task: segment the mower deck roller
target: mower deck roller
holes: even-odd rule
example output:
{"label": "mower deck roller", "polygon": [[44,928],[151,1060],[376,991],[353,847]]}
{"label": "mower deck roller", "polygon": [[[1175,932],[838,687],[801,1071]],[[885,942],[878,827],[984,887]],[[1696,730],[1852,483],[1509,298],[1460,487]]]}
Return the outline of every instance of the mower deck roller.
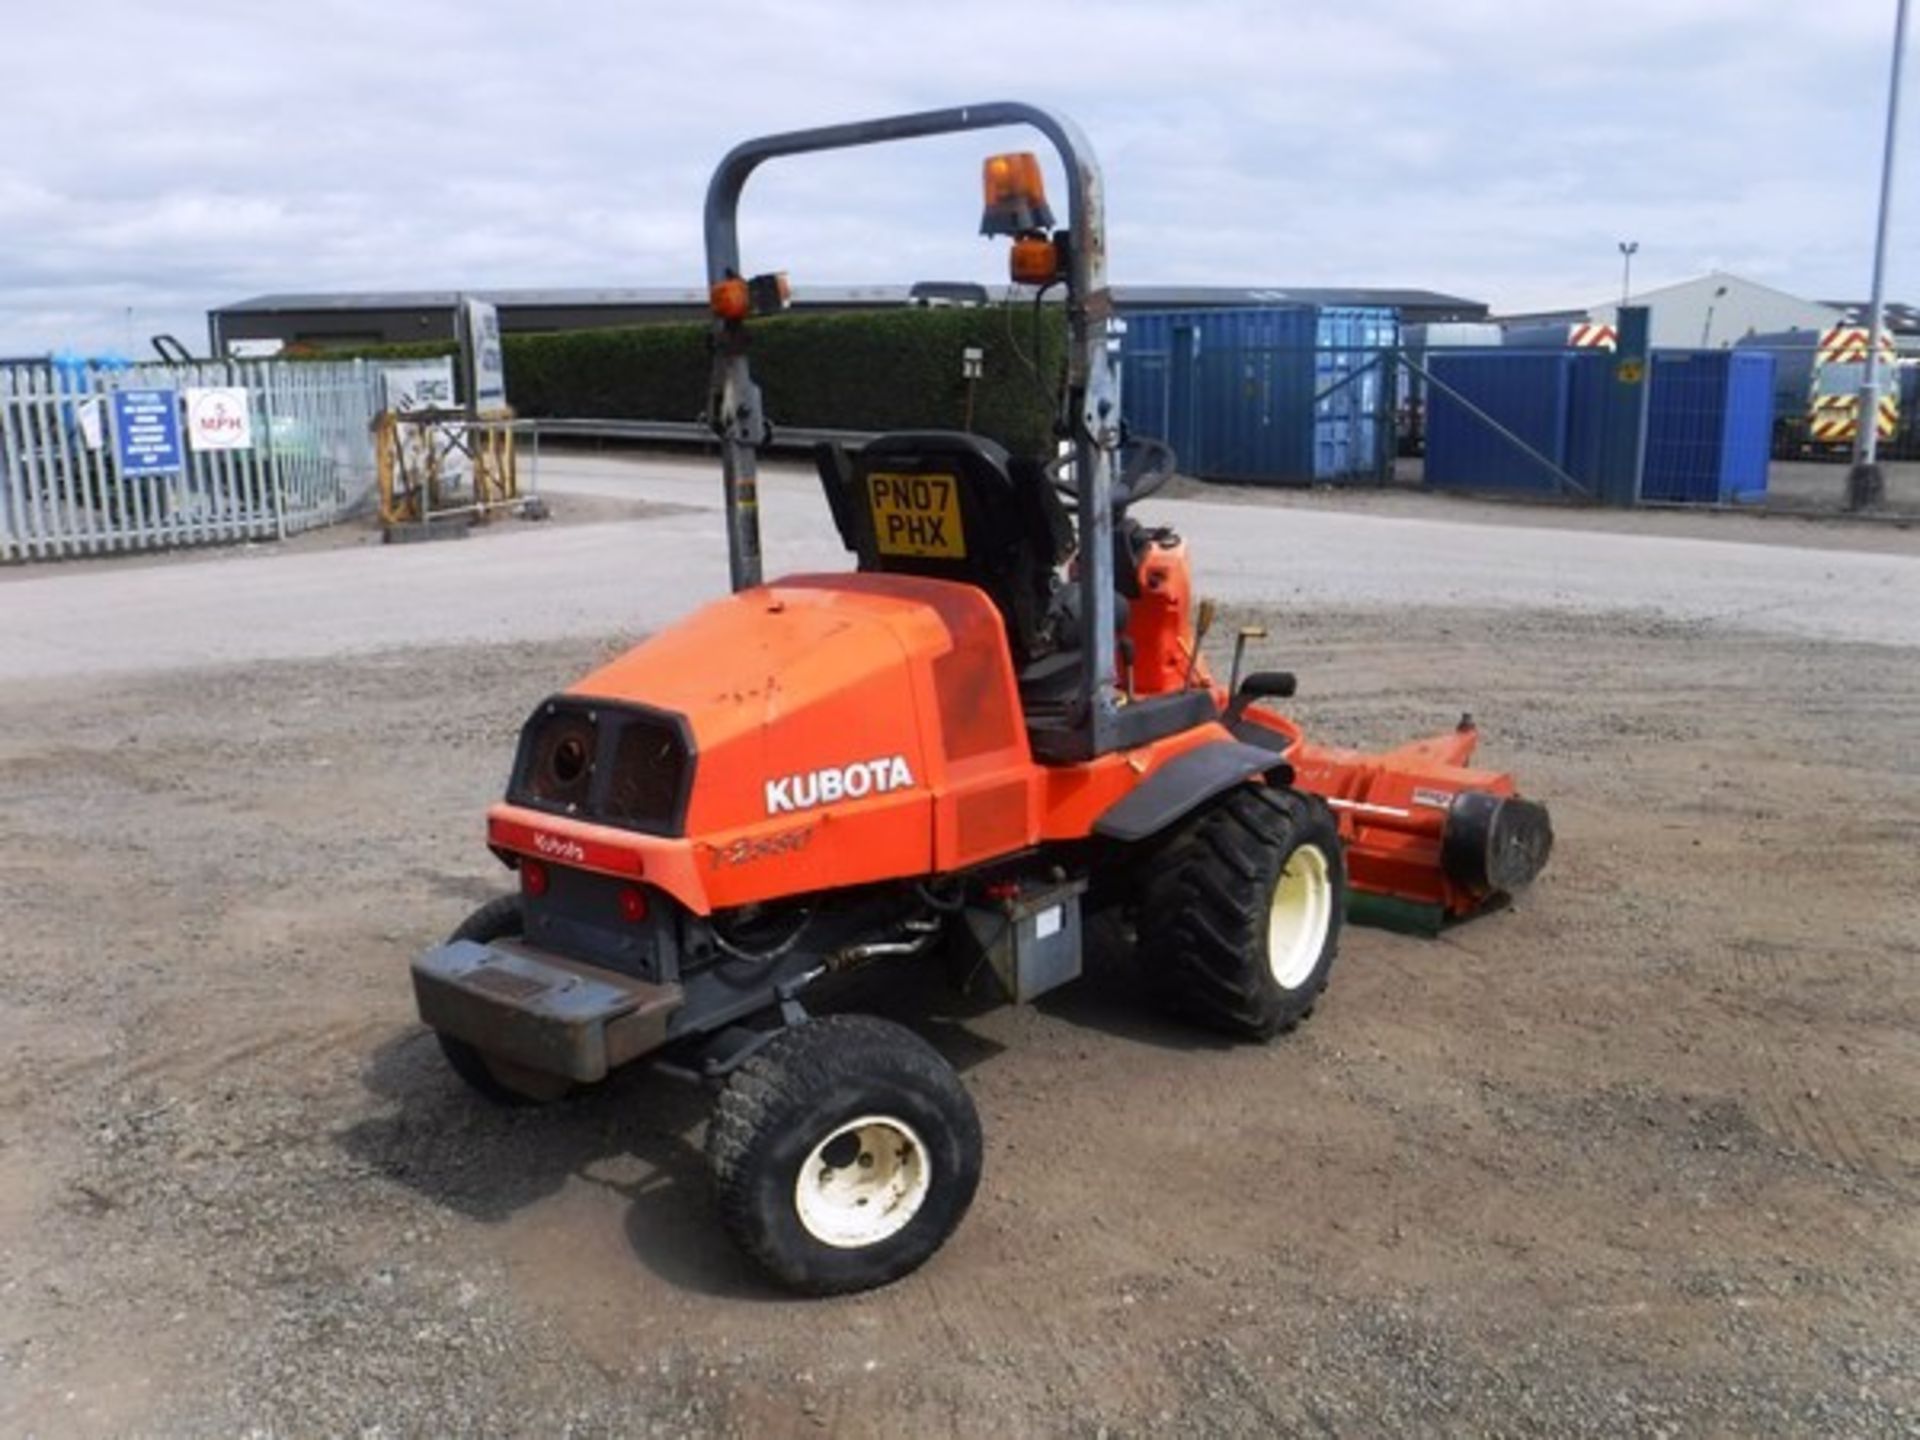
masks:
{"label": "mower deck roller", "polygon": [[[1329,980],[1350,896],[1410,907],[1440,924],[1485,910],[1538,871],[1552,840],[1543,809],[1517,798],[1510,776],[1473,767],[1471,726],[1378,755],[1316,745],[1266,702],[1292,692],[1290,676],[1253,676],[1232,695],[1199,655],[1211,607],[1196,604],[1185,540],[1134,513],[1172,477],[1171,451],[1126,439],[1108,292],[1099,166],[1071,121],[1025,104],[997,103],[771,137],[741,145],[722,161],[709,188],[705,230],[714,327],[710,419],[721,444],[733,590],[537,705],[523,729],[503,800],[488,813],[488,844],[519,881],[413,964],[417,1006],[461,1079],[500,1104],[552,1099],[641,1058],[719,1090],[707,1148],[722,1226],[774,1279],[810,1294],[870,1288],[906,1274],[933,1255],[965,1214],[981,1177],[980,1125],[964,1086],[938,1052],[899,1024],[830,1011],[848,971],[905,960],[942,964],[960,987],[1022,1002],[1080,978],[1085,936],[1133,931],[1145,990],[1167,1011],[1242,1039],[1269,1040],[1309,1017]],[[749,363],[751,322],[785,303],[785,277],[741,271],[735,212],[749,175],[776,157],[1011,124],[1035,128],[1053,144],[1066,177],[1068,224],[1056,230],[1038,161],[1021,153],[987,160],[983,233],[1012,240],[1010,272],[1025,285],[1062,292],[1070,345],[1056,413],[1071,465],[1017,455],[976,434],[913,430],[817,455],[824,499],[855,568],[767,580],[762,574],[756,460],[767,425]]]}
{"label": "mower deck roller", "polygon": [[1529,885],[1544,867],[1552,846],[1552,828],[1545,806],[1513,796],[1500,797],[1479,790],[1458,794],[1449,810],[1442,837],[1442,867],[1449,880],[1462,889],[1478,895],[1509,895]]}

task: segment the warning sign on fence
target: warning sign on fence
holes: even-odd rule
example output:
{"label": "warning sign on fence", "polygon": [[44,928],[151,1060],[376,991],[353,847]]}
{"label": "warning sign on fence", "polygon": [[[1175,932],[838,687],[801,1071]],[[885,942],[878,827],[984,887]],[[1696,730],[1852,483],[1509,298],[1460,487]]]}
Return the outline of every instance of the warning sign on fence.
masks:
{"label": "warning sign on fence", "polygon": [[85,448],[90,452],[98,452],[103,446],[104,425],[101,399],[97,395],[76,401],[74,405],[75,423]]}
{"label": "warning sign on fence", "polygon": [[184,391],[189,446],[196,452],[252,449],[253,443],[249,394],[246,389],[237,387],[189,388]]}
{"label": "warning sign on fence", "polygon": [[152,390],[121,390],[113,393],[116,446],[121,475],[131,477],[177,473],[183,468],[176,391],[169,389]]}

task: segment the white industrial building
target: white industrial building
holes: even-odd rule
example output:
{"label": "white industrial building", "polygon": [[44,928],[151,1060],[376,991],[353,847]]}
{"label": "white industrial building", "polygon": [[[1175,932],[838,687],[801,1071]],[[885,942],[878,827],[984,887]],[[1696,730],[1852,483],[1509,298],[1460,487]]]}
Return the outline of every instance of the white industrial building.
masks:
{"label": "white industrial building", "polygon": [[[1650,308],[1650,345],[1660,348],[1727,348],[1745,336],[1795,330],[1822,331],[1844,319],[1840,308],[1799,297],[1720,270],[1680,283],[1632,293],[1630,303]],[[1618,301],[1608,301],[1585,310],[1505,317],[1502,323],[1511,326],[1590,321],[1613,326],[1617,321]]]}

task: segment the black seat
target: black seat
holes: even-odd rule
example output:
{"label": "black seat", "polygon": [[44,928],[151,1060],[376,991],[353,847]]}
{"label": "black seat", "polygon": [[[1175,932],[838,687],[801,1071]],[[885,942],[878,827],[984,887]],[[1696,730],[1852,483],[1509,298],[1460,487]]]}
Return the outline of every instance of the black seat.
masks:
{"label": "black seat", "polygon": [[991,439],[960,432],[890,432],[853,451],[831,443],[816,447],[816,460],[836,526],[862,571],[922,576],[973,583],[990,597],[1003,616],[1017,668],[1053,651],[1055,568],[1072,548],[1072,528],[1063,507],[1038,464],[1013,456]]}
{"label": "black seat", "polygon": [[[816,463],[837,529],[862,571],[920,576],[969,583],[988,595],[1003,618],[1019,686],[1032,754],[1043,763],[1074,763],[1091,758],[1078,587],[1060,582],[1055,570],[1074,547],[1073,525],[1040,464],[1013,456],[994,441],[966,433],[929,431],[885,434],[852,451],[830,443],[816,447]],[[1200,725],[1214,716],[1210,691],[1193,689],[1146,697],[1124,705],[1107,748],[1135,746]],[[1146,533],[1133,524],[1115,525],[1116,570],[1125,577],[1115,598],[1116,620],[1124,627],[1128,592],[1139,593],[1134,580]]]}

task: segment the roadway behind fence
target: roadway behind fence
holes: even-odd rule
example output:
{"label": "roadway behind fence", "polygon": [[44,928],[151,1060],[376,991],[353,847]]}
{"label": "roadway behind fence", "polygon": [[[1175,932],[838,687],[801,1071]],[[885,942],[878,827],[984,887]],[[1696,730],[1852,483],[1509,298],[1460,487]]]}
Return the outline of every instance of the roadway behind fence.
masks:
{"label": "roadway behind fence", "polygon": [[[279,538],[343,519],[368,504],[376,475],[370,425],[379,408],[378,367],[362,362],[229,361],[186,365],[87,366],[23,365],[0,367],[0,562]],[[149,474],[127,460],[114,393],[161,392],[176,412],[186,389],[224,387],[244,393],[252,442],[244,448],[204,449],[191,446],[184,422],[177,425],[174,468]]]}

